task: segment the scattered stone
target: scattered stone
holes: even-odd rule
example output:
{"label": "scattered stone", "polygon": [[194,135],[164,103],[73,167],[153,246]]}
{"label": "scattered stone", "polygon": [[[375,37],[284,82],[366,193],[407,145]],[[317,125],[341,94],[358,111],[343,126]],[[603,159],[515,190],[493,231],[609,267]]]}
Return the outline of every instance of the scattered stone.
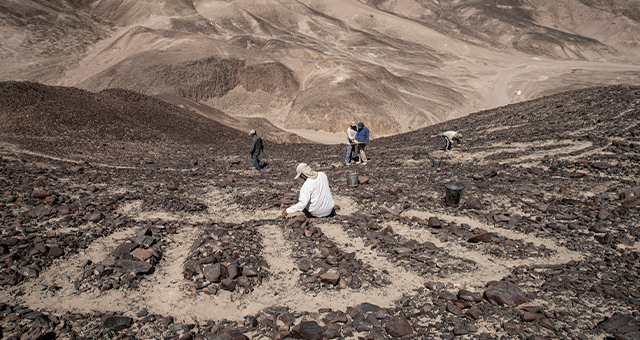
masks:
{"label": "scattered stone", "polygon": [[368,176],[358,176],[358,183],[361,184],[368,184],[370,180],[370,177]]}
{"label": "scattered stone", "polygon": [[52,247],[51,247],[48,253],[48,257],[54,259],[59,257],[63,255],[64,253],[64,252],[60,247],[54,246]]}
{"label": "scattered stone", "polygon": [[428,222],[428,226],[432,228],[439,228],[443,225],[440,222],[437,217],[431,216],[433,217],[429,217]]}
{"label": "scattered stone", "polygon": [[598,329],[610,334],[619,334],[629,339],[638,339],[640,335],[640,322],[638,318],[633,316],[629,314],[625,314],[616,312],[610,317],[604,319],[604,320],[597,324]]}
{"label": "scattered stone", "polygon": [[603,170],[607,169],[611,166],[609,163],[603,162],[595,162],[591,164],[592,167],[596,169]]}
{"label": "scattered stone", "polygon": [[340,278],[340,276],[337,272],[333,271],[328,271],[320,276],[321,282],[328,283],[333,285],[337,284]]}
{"label": "scattered stone", "polygon": [[468,239],[468,242],[475,243],[484,242],[486,243],[491,242],[492,239],[495,234],[486,232],[478,235],[473,236]]}
{"label": "scattered stone", "polygon": [[520,327],[516,324],[511,322],[507,322],[503,324],[503,326],[504,330],[508,332],[516,332],[520,331]]}
{"label": "scattered stone", "polygon": [[391,336],[396,337],[403,337],[408,335],[413,334],[413,330],[410,324],[405,317],[399,315],[395,315],[390,320],[385,323],[385,329]]}
{"label": "scattered stone", "polygon": [[114,331],[120,331],[130,327],[133,323],[133,319],[129,317],[124,316],[112,315],[106,315],[101,317],[101,324],[103,328],[108,329]]}
{"label": "scattered stone", "polygon": [[503,281],[498,282],[492,281],[487,283],[487,288],[484,293],[487,299],[496,303],[500,306],[513,307],[523,303],[527,301],[526,296],[519,287],[509,282]]}
{"label": "scattered stone", "polygon": [[472,199],[465,201],[464,206],[465,209],[482,210],[483,208],[483,206],[481,202],[478,198],[472,198]]}
{"label": "scattered stone", "polygon": [[324,331],[322,327],[318,325],[315,321],[303,321],[296,325],[291,329],[292,334],[297,338],[308,340],[319,340],[324,338]]}
{"label": "scattered stone", "polygon": [[41,189],[34,189],[31,193],[31,197],[34,198],[43,199],[50,195],[49,191]]}

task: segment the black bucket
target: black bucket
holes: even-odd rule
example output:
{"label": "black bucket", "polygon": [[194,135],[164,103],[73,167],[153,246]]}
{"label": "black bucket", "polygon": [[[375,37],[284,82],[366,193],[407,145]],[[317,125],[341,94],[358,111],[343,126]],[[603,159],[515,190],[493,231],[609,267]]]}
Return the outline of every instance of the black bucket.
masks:
{"label": "black bucket", "polygon": [[451,206],[458,206],[460,202],[461,194],[464,187],[461,183],[451,182],[445,185],[445,201],[446,205]]}
{"label": "black bucket", "polygon": [[356,173],[348,173],[347,176],[347,185],[351,187],[355,187],[358,186],[359,182],[358,181],[358,174]]}
{"label": "black bucket", "polygon": [[413,160],[419,160],[420,158],[420,154],[421,154],[420,150],[413,150],[413,152],[412,156]]}
{"label": "black bucket", "polygon": [[437,159],[433,159],[433,167],[440,167],[441,163],[441,160],[436,158]]}

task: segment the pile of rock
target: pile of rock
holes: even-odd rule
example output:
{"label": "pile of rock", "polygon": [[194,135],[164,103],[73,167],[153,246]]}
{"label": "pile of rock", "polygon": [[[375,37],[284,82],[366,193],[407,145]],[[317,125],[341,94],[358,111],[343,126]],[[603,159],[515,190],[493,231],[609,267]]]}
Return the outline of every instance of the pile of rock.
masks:
{"label": "pile of rock", "polygon": [[161,224],[153,224],[136,230],[134,235],[124,242],[120,244],[104,259],[98,263],[86,262],[82,278],[75,282],[76,289],[80,291],[120,289],[133,289],[137,288],[139,280],[145,275],[153,273],[162,256],[165,245],[163,239],[167,232],[167,228]]}
{"label": "pile of rock", "polygon": [[191,247],[183,268],[184,277],[192,281],[192,291],[209,294],[217,294],[220,289],[231,291],[241,290],[245,294],[251,292],[253,288],[262,283],[263,278],[269,277],[268,266],[261,253],[263,247],[261,235],[254,229],[263,222],[257,221],[240,224],[228,223],[209,223],[204,226],[202,235],[197,239]]}
{"label": "pile of rock", "polygon": [[309,220],[303,215],[299,215],[283,226],[287,239],[291,241],[293,252],[292,256],[297,262],[297,266],[303,272],[300,276],[300,285],[307,291],[318,291],[324,289],[343,289],[348,288],[356,290],[368,286],[378,287],[387,285],[391,283],[388,273],[382,272],[375,269],[370,265],[357,258],[356,253],[346,253],[322,232],[321,228],[314,226],[316,220]]}
{"label": "pile of rock", "polygon": [[78,339],[82,338],[87,339],[192,339],[204,340],[215,339],[228,339],[249,340],[243,333],[253,328],[247,327],[239,327],[237,323],[225,320],[218,322],[208,321],[197,324],[175,322],[173,317],[149,313],[145,308],[127,316],[120,312],[67,313],[60,315],[45,311],[35,311],[23,306],[0,304],[0,335],[4,339],[57,339],[61,338]]}
{"label": "pile of rock", "polygon": [[[108,196],[90,182],[88,166],[44,167],[35,164],[1,158],[0,163],[0,222],[3,226],[0,238],[0,285],[14,285],[27,278],[35,278],[56,259],[86,248],[94,239],[111,234],[117,228],[126,225],[126,220],[118,218],[107,218],[115,208],[118,199]],[[62,183],[75,183],[71,185]]]}

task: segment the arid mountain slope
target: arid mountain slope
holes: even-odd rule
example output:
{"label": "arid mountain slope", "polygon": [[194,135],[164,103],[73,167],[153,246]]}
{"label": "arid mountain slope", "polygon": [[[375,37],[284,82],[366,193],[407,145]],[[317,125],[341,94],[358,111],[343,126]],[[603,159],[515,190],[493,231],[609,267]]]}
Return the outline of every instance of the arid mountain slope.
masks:
{"label": "arid mountain slope", "polygon": [[[367,146],[368,164],[344,166],[344,145],[270,143],[262,159],[270,164],[258,173],[246,155],[247,134],[201,122],[201,116],[128,91],[112,90],[94,94],[82,90],[21,83],[2,83],[14,101],[4,99],[0,118],[18,126],[1,135],[0,157],[0,327],[5,338],[212,339],[433,339],[639,338],[640,323],[640,86],[614,86],[566,92],[480,112],[406,133],[375,139]],[[306,219],[301,213],[283,218],[280,211],[293,203],[302,182],[294,179],[296,166],[303,161],[327,175],[338,217]],[[463,132],[463,147],[444,152],[441,132],[452,128]],[[447,203],[445,185],[453,181],[463,186],[459,204]],[[154,142],[114,142],[114,134],[123,138],[141,136]],[[192,134],[181,122],[199,123]],[[223,142],[216,151],[208,151],[213,142]],[[356,172],[357,186],[345,180]],[[435,157],[442,161],[438,168],[431,165]],[[121,112],[100,109],[104,104]],[[80,104],[88,106],[79,118]],[[166,121],[154,121],[155,112]]]}
{"label": "arid mountain slope", "polygon": [[[376,137],[412,130],[481,110],[520,100],[512,88],[527,89],[526,98],[567,90],[561,76],[572,71],[597,66],[599,71],[572,79],[572,88],[584,88],[601,84],[640,83],[638,79],[621,79],[609,71],[616,66],[618,72],[637,72],[640,68],[638,57],[640,29],[637,1],[624,0],[594,1],[493,0],[424,2],[410,0],[388,1],[271,1],[154,0],[142,2],[126,0],[28,1],[0,3],[0,36],[5,38],[0,49],[5,66],[0,72],[0,80],[26,80],[55,85],[75,86],[94,92],[117,87],[149,95],[178,95],[218,109],[234,117],[257,117],[266,119],[277,127],[292,130],[312,130],[341,133],[350,120],[366,121]],[[504,82],[523,71],[538,72],[533,76],[526,72],[513,83]],[[571,68],[552,69],[559,64]]]}

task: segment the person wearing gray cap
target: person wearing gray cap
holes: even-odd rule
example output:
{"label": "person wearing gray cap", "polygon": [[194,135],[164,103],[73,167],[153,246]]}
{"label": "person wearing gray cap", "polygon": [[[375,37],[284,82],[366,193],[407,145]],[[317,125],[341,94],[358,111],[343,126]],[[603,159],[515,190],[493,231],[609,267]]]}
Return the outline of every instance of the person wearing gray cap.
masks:
{"label": "person wearing gray cap", "polygon": [[259,171],[263,168],[264,165],[258,158],[260,154],[263,150],[263,145],[261,137],[257,135],[255,130],[251,130],[249,133],[249,136],[253,136],[252,141],[250,152],[251,158],[253,162],[254,167]]}
{"label": "person wearing gray cap", "polygon": [[336,215],[334,208],[335,204],[331,194],[328,179],[325,173],[313,171],[307,163],[300,163],[296,169],[297,174],[295,178],[300,178],[305,181],[298,196],[298,202],[292,206],[282,211],[282,216],[301,211],[305,214],[307,218],[322,217],[332,217]]}
{"label": "person wearing gray cap", "polygon": [[353,159],[353,155],[355,148],[354,144],[357,131],[357,125],[355,121],[352,121],[350,125],[347,130],[347,137],[348,139],[346,144],[347,148],[346,152],[345,163],[346,166],[350,165]]}

